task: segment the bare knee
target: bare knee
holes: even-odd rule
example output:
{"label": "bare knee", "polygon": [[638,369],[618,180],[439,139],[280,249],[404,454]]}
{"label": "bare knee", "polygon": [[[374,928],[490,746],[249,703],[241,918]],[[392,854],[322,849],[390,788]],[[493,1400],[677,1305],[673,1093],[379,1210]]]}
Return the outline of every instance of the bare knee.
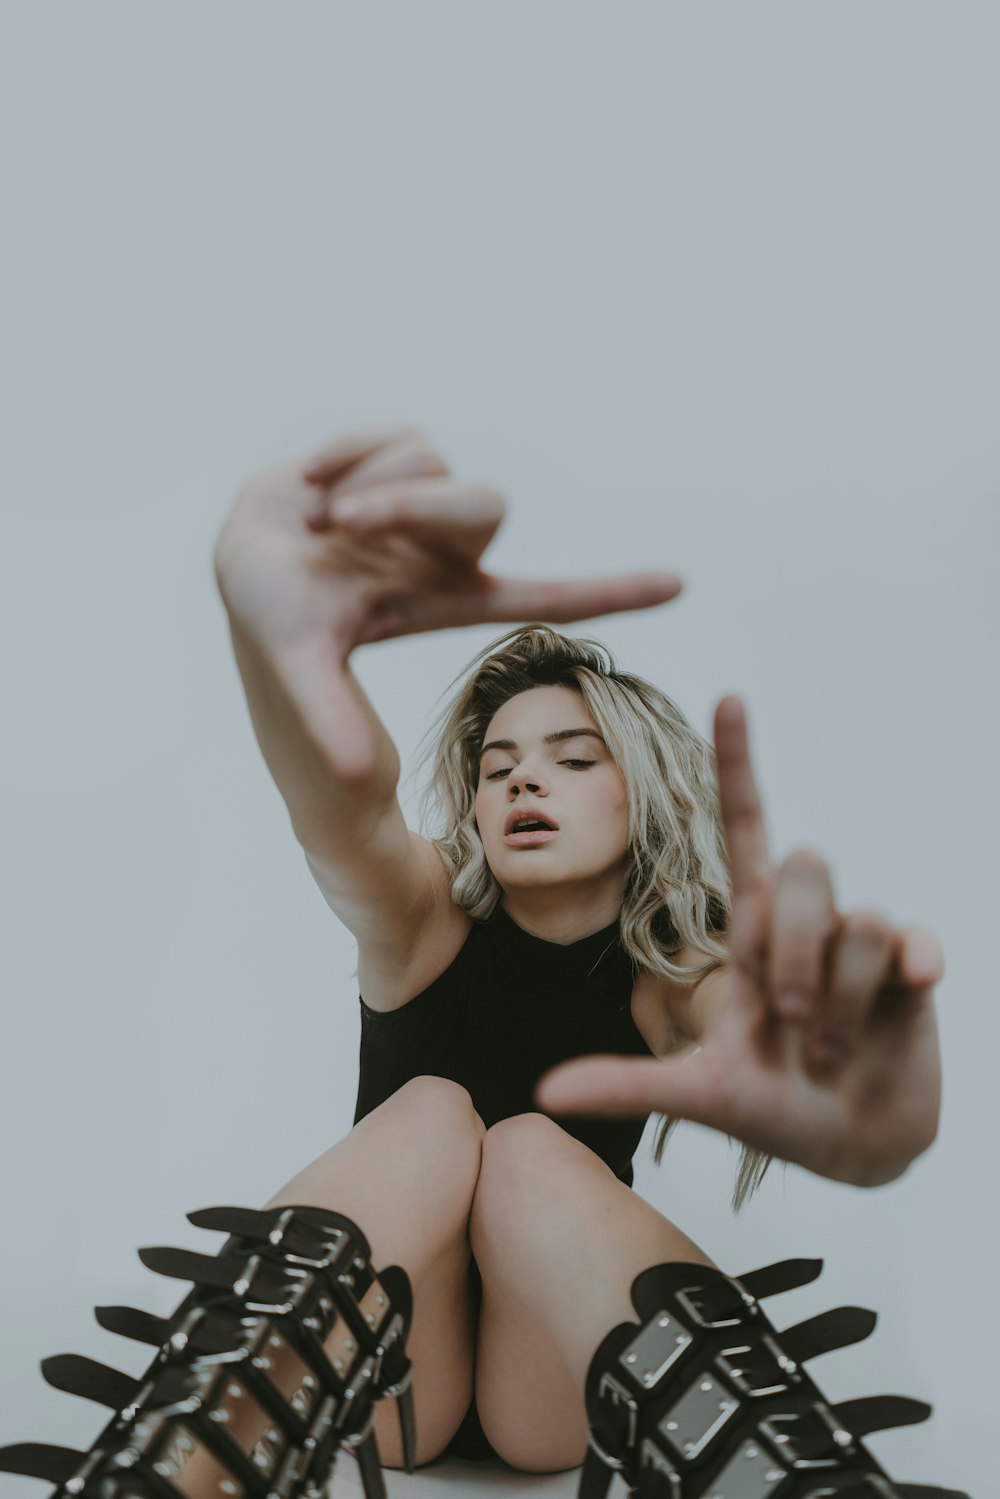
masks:
{"label": "bare knee", "polygon": [[372,1127],[389,1127],[393,1149],[403,1161],[408,1158],[412,1172],[425,1179],[434,1174],[451,1180],[469,1205],[479,1177],[486,1128],[465,1088],[449,1079],[431,1075],[420,1075],[407,1082],[354,1128],[362,1129],[372,1120]]}
{"label": "bare knee", "polygon": [[502,1120],[489,1129],[482,1143],[482,1159],[469,1223],[472,1246],[478,1260],[491,1244],[505,1242],[517,1223],[546,1216],[554,1203],[563,1203],[572,1191],[587,1191],[592,1171],[603,1177],[615,1177],[609,1165],[549,1117],[538,1113],[525,1113]]}
{"label": "bare knee", "polygon": [[463,1086],[449,1079],[433,1075],[420,1075],[406,1082],[380,1108],[404,1113],[409,1125],[423,1135],[431,1135],[452,1142],[460,1139],[473,1141],[477,1148],[477,1156],[481,1154],[482,1143],[487,1132],[485,1124],[474,1108],[470,1094]]}

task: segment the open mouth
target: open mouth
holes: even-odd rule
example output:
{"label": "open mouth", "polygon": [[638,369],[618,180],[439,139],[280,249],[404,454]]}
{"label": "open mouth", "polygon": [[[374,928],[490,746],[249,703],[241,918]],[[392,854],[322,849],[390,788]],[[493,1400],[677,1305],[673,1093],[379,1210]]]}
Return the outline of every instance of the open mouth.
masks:
{"label": "open mouth", "polygon": [[558,831],[540,823],[535,823],[519,831],[513,831],[507,834],[504,839],[505,843],[513,847],[530,846],[550,841],[556,836]]}

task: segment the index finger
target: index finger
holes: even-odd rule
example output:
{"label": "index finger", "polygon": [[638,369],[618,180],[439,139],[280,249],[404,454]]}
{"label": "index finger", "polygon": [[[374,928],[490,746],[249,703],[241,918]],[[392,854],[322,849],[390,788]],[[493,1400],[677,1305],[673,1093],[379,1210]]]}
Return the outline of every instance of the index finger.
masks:
{"label": "index finger", "polygon": [[759,881],[770,876],[771,866],[763,810],[750,759],[746,716],[742,701],[736,695],[728,695],[716,707],[714,728],[721,813],[728,848],[733,898],[738,897]]}
{"label": "index finger", "polygon": [[330,484],[344,470],[355,465],[377,449],[402,440],[420,436],[419,430],[415,426],[398,424],[388,425],[353,430],[341,436],[315,453],[303,467],[303,477],[310,483]]}

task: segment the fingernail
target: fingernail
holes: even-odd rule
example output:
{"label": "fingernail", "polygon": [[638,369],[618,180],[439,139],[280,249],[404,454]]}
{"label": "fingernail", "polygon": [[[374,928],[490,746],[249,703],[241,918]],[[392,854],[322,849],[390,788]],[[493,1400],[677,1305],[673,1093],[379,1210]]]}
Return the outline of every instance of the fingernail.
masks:
{"label": "fingernail", "polygon": [[790,991],[782,994],[779,998],[779,1010],[788,1017],[797,1017],[806,1013],[808,1009],[808,1001],[805,995],[796,991]]}

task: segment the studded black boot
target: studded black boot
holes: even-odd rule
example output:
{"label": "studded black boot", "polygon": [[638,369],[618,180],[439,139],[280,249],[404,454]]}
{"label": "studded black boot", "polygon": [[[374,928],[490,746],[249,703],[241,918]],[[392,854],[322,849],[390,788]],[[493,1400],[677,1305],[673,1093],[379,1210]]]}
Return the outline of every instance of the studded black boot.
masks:
{"label": "studded black boot", "polygon": [[878,1396],[829,1405],[802,1366],[811,1357],[865,1339],[875,1326],[875,1314],[859,1308],[841,1307],[778,1333],[761,1309],[759,1299],[809,1283],[821,1272],[822,1260],[788,1260],[734,1279],[707,1265],[668,1263],[645,1270],[633,1282],[631,1297],[640,1322],[617,1325],[600,1343],[587,1374],[586,1402],[591,1434],[578,1499],[603,1499],[616,1471],[637,1499],[969,1499],[955,1491],[893,1482],[861,1440],[873,1431],[924,1421],[931,1407],[902,1396]]}
{"label": "studded black boot", "polygon": [[172,1316],[163,1319],[124,1306],[95,1309],[100,1326],[158,1350],[139,1380],[79,1355],[60,1355],[43,1361],[42,1371],[49,1384],[107,1406],[116,1413],[87,1452],[31,1442],[0,1448],[0,1469],[55,1482],[54,1499],[190,1499],[194,1493],[252,1499],[322,1499],[339,1449],[348,1448],[357,1459],[367,1499],[386,1499],[373,1424],[374,1405],[388,1394],[398,1400],[404,1464],[413,1472],[416,1427],[405,1342],[412,1322],[412,1287],[402,1267],[373,1270],[369,1243],[353,1220],[324,1209],[298,1205],[264,1211],[220,1206],[187,1215],[192,1224],[230,1234],[216,1257],[168,1247],[140,1250],[141,1261],[156,1272],[194,1284]]}

